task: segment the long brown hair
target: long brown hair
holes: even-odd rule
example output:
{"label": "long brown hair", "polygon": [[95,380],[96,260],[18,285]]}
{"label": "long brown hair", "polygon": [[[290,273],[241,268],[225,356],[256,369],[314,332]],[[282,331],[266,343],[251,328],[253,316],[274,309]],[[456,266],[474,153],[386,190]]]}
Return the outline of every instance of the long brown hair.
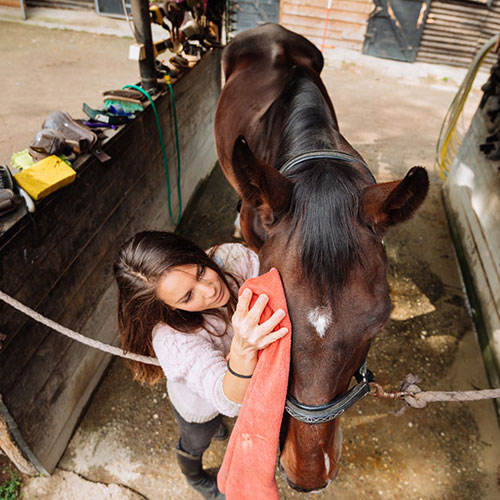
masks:
{"label": "long brown hair", "polygon": [[[222,319],[228,327],[237,302],[236,293],[228,283],[228,278],[238,285],[236,278],[232,275],[222,271],[212,259],[215,247],[208,255],[191,241],[174,233],[155,231],[139,232],[124,244],[114,264],[113,269],[119,290],[118,307],[118,321],[120,332],[120,345],[124,351],[150,356],[155,356],[152,344],[152,330],[160,321],[177,330],[187,333],[195,333],[202,328],[207,328],[206,316],[215,316]],[[172,268],[188,264],[194,264],[215,270],[229,290],[230,298],[228,304],[222,309],[216,309],[199,312],[192,312],[171,308],[156,297],[157,282]],[[161,367],[130,360],[127,360],[135,379],[142,383],[154,384],[165,377]],[[207,330],[211,335],[220,336],[226,333]]]}

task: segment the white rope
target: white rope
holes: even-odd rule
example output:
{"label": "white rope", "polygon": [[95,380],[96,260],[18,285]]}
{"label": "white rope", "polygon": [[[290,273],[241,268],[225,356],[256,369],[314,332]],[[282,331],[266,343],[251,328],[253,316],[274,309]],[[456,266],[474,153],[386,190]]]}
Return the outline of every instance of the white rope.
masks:
{"label": "white rope", "polygon": [[[428,402],[447,401],[466,401],[500,398],[500,389],[490,389],[471,391],[441,392],[423,391],[415,384],[420,380],[410,373],[403,382],[400,391],[386,392],[379,384],[373,383],[369,384],[377,390],[369,394],[380,398],[404,400],[407,406],[422,408],[426,406]],[[133,353],[126,353],[121,349],[84,336],[45,317],[0,290],[0,299],[9,305],[40,323],[72,339],[89,346],[114,355],[148,364],[160,366],[157,358],[140,355]]]}
{"label": "white rope", "polygon": [[388,392],[379,384],[373,382],[369,384],[375,391],[370,393],[371,396],[387,399],[400,400],[404,401],[404,406],[394,413],[396,415],[402,415],[407,407],[420,408],[426,407],[429,402],[444,402],[473,401],[500,398],[500,388],[468,391],[422,391],[417,384],[420,381],[418,377],[412,374],[408,374],[402,382],[399,391]]}
{"label": "white rope", "polygon": [[22,312],[36,321],[47,326],[52,329],[72,339],[89,346],[114,355],[140,362],[160,366],[157,358],[131,353],[125,353],[122,349],[88,338],[81,334],[63,326],[48,318],[47,318],[8,295],[0,290],[0,299],[12,307]]}

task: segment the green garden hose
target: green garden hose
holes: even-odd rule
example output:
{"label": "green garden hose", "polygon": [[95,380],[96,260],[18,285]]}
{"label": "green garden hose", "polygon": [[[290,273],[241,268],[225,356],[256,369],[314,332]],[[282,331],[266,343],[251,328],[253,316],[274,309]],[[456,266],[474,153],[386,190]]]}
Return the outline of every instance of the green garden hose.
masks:
{"label": "green garden hose", "polygon": [[177,158],[177,186],[178,204],[179,202],[177,219],[175,220],[173,215],[171,203],[171,186],[165,145],[163,133],[157,110],[153,100],[147,91],[135,85],[125,85],[123,89],[131,88],[141,92],[141,93],[147,97],[153,109],[160,138],[162,154],[167,185],[168,193],[168,209],[171,222],[176,226],[178,225],[181,219],[182,209],[181,182],[181,171],[180,154],[176,108],[174,95],[170,78],[164,77],[168,86],[171,98],[174,121],[175,142]]}

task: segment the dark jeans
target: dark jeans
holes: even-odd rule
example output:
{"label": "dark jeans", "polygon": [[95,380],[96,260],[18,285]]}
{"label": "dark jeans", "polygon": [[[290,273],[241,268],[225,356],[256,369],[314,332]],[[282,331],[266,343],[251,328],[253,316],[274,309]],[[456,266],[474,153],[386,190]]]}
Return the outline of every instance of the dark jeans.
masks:
{"label": "dark jeans", "polygon": [[213,419],[207,422],[201,423],[197,423],[187,422],[172,405],[174,416],[179,426],[180,432],[180,436],[179,445],[182,450],[194,456],[201,456],[209,446],[212,439],[218,430],[222,420],[222,415],[218,415]]}

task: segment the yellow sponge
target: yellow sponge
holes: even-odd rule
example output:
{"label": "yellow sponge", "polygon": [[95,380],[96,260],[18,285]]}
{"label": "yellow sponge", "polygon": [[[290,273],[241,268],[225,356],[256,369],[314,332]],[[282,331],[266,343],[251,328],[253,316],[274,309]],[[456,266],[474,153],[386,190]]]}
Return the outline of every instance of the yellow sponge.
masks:
{"label": "yellow sponge", "polygon": [[53,154],[39,161],[30,167],[18,172],[14,176],[19,186],[27,192],[33,199],[38,200],[47,196],[62,187],[74,181],[76,173],[67,163]]}

